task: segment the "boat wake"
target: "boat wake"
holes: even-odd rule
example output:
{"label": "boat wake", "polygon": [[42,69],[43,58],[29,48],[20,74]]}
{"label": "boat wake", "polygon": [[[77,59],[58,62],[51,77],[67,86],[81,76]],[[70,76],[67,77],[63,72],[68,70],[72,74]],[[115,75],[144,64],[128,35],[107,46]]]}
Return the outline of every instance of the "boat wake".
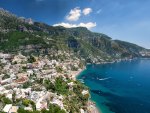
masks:
{"label": "boat wake", "polygon": [[98,79],[98,80],[102,81],[110,79],[112,77],[106,77],[108,78],[104,78]]}

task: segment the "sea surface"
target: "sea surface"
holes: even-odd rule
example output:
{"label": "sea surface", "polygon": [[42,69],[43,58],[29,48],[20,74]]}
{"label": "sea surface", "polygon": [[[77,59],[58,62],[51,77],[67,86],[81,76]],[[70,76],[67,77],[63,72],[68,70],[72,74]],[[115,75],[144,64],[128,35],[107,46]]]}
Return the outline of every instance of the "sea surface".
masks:
{"label": "sea surface", "polygon": [[127,61],[123,61],[116,63],[93,65],[87,65],[87,69],[86,69],[82,72],[80,74],[77,78],[79,80],[89,87],[91,96],[91,100],[93,100],[101,111],[103,113],[150,113],[150,59],[134,59],[136,60]]}

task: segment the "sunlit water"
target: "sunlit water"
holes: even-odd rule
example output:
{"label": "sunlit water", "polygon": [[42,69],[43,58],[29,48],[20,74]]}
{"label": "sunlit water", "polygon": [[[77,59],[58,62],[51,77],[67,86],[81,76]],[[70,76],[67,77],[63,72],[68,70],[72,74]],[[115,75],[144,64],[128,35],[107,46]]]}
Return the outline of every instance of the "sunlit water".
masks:
{"label": "sunlit water", "polygon": [[150,113],[150,59],[135,59],[137,60],[128,61],[124,61],[117,63],[110,64],[92,65],[88,65],[86,70],[83,71],[78,77],[78,79],[84,82],[84,84],[90,88],[91,98],[92,100],[96,102],[97,107],[100,108],[103,113]]}

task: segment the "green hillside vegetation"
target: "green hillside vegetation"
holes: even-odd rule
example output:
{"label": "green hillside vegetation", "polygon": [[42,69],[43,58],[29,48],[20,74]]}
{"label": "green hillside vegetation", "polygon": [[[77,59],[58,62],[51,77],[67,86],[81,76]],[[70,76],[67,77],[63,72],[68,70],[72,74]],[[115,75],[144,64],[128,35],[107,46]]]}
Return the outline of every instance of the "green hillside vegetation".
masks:
{"label": "green hillside vegetation", "polygon": [[100,33],[95,33],[90,31],[86,28],[81,27],[75,28],[65,28],[60,26],[58,27],[49,26],[49,25],[43,23],[35,22],[31,25],[27,23],[23,22],[22,22],[20,18],[8,12],[0,10],[0,29],[1,27],[0,34],[0,50],[6,52],[15,52],[13,53],[20,51],[25,53],[29,53],[30,52],[38,54],[42,52],[44,54],[48,54],[50,49],[57,50],[68,51],[72,52],[77,56],[84,59],[88,62],[94,62],[94,58],[96,59],[95,62],[107,61],[111,61],[118,58],[139,57],[141,56],[140,51],[145,51],[146,49],[134,44],[122,41],[117,40],[113,40],[108,36],[104,34]]}

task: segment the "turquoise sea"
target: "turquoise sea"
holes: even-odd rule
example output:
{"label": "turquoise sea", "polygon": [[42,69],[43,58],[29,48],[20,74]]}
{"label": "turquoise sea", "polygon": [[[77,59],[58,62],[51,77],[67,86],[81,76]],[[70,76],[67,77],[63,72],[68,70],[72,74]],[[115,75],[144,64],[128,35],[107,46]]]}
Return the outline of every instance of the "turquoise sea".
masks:
{"label": "turquoise sea", "polygon": [[134,59],[136,60],[127,61],[123,61],[116,63],[93,65],[87,65],[87,68],[76,78],[81,81],[85,83],[85,85],[89,87],[91,95],[91,100],[92,100],[97,103],[96,104],[99,109],[101,109],[102,113],[150,113],[150,59]]}

